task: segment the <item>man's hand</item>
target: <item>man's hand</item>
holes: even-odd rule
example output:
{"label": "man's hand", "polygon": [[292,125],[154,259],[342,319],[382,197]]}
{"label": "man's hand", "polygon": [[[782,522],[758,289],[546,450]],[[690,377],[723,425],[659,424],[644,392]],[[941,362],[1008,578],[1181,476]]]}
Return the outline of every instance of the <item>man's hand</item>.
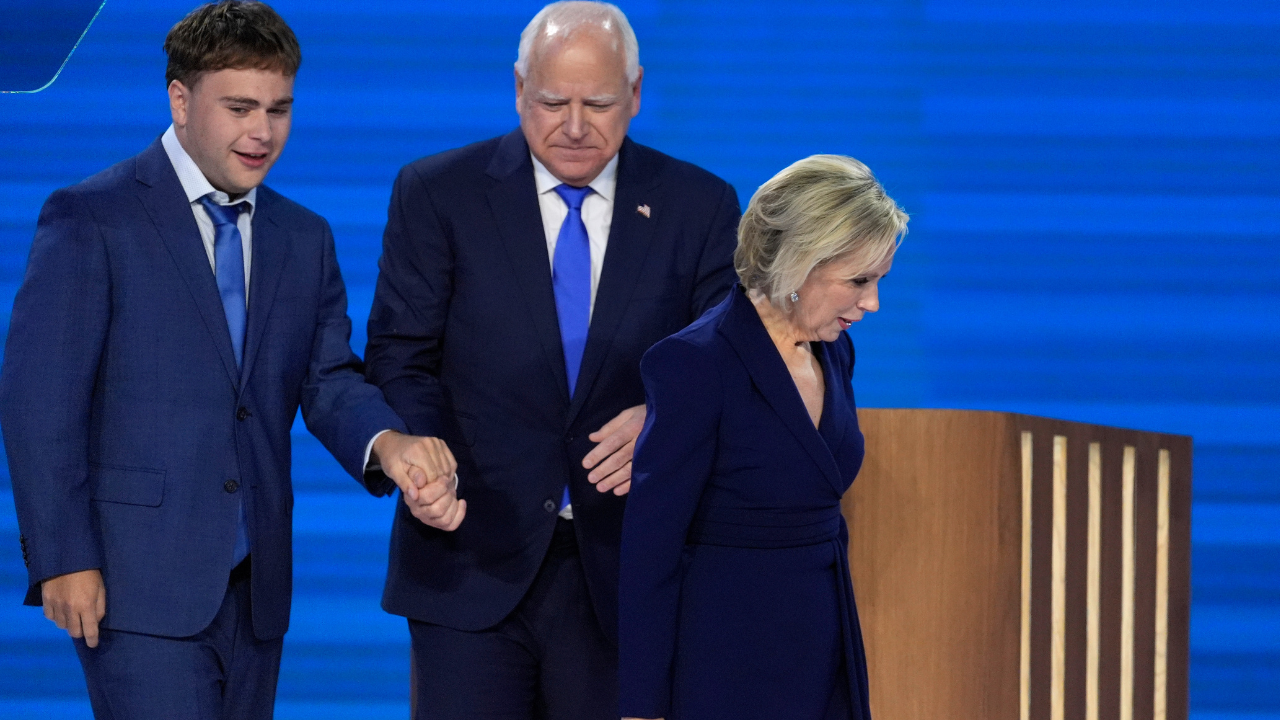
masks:
{"label": "man's hand", "polygon": [[630,491],[632,460],[635,442],[643,426],[646,415],[646,405],[638,405],[625,410],[587,438],[599,444],[583,459],[583,466],[591,471],[588,476],[589,481],[594,484],[599,492],[613,491],[618,497]]}
{"label": "man's hand", "polygon": [[97,568],[58,576],[43,581],[42,586],[43,611],[46,618],[54,622],[58,628],[66,630],[71,638],[83,638],[88,647],[94,648],[98,646],[99,632],[98,625],[105,613],[105,588],[101,574]]}
{"label": "man's hand", "polygon": [[457,499],[456,461],[445,443],[438,438],[409,436],[395,431],[388,431],[379,436],[374,443],[373,453],[382,469],[400,488],[405,502],[414,516],[425,524],[447,531],[453,531],[461,524],[466,512],[466,501]]}

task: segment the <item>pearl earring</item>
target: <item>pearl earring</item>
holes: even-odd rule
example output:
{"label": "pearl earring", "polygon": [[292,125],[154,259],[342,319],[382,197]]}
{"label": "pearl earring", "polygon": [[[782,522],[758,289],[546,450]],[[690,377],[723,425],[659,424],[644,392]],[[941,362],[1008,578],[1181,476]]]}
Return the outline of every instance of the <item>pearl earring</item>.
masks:
{"label": "pearl earring", "polygon": [[799,299],[800,299],[797,291],[793,291],[790,295],[790,299],[792,303],[798,303]]}

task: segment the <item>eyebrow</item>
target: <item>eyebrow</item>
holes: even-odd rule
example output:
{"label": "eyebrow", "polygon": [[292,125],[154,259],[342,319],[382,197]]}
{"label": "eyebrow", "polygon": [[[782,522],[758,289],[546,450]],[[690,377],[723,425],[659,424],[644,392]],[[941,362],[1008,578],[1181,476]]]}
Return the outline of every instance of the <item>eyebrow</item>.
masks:
{"label": "eyebrow", "polygon": [[[569,102],[570,98],[554,94],[544,90],[538,90],[534,95],[537,102]],[[607,95],[592,96],[583,99],[583,103],[608,103],[617,102],[621,96],[611,94]]]}
{"label": "eyebrow", "polygon": [[[257,99],[241,96],[225,96],[220,99],[222,103],[244,105],[248,107],[255,108],[260,107],[261,103]],[[279,107],[292,105],[294,101],[293,96],[288,96],[272,102],[272,107]]]}

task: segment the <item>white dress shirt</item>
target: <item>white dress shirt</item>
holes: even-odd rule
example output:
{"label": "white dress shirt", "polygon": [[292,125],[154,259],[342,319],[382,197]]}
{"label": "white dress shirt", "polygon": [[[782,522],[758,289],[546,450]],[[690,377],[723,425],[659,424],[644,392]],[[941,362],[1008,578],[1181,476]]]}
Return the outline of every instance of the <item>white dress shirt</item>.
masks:
{"label": "white dress shirt", "polygon": [[[581,213],[588,236],[591,266],[590,312],[593,310],[611,226],[616,187],[618,157],[616,154],[589,186],[593,191],[584,198]],[[554,268],[554,254],[561,227],[568,214],[568,205],[554,189],[562,184],[536,157],[531,156],[534,167],[535,182],[548,250],[549,261]],[[573,520],[571,503],[561,510],[559,516]]]}
{"label": "white dress shirt", "polygon": [[[221,205],[231,205],[244,202],[249,204],[249,211],[238,214],[237,225],[241,235],[243,256],[246,305],[249,297],[252,250],[252,220],[256,205],[256,187],[249,190],[242,198],[232,201],[228,194],[214,188],[178,140],[172,123],[160,139],[190,204],[212,270],[216,273],[216,263],[214,251],[215,229],[213,221],[199,199],[211,194],[214,202]],[[376,434],[367,444],[364,456],[366,471],[379,469],[369,464],[374,443],[387,429]]]}

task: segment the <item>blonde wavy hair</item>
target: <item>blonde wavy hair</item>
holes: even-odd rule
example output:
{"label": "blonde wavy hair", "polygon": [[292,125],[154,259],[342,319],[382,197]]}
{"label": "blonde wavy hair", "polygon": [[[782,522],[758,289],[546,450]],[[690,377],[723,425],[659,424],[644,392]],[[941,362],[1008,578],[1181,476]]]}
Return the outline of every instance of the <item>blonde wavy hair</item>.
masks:
{"label": "blonde wavy hair", "polygon": [[907,230],[908,215],[889,197],[866,165],[850,157],[838,155],[814,155],[790,165],[761,186],[752,197],[740,221],[733,264],[745,289],[762,294],[775,306],[787,312],[791,306],[789,295],[801,286],[814,268],[834,260],[856,260],[860,268],[870,269],[893,255]]}

